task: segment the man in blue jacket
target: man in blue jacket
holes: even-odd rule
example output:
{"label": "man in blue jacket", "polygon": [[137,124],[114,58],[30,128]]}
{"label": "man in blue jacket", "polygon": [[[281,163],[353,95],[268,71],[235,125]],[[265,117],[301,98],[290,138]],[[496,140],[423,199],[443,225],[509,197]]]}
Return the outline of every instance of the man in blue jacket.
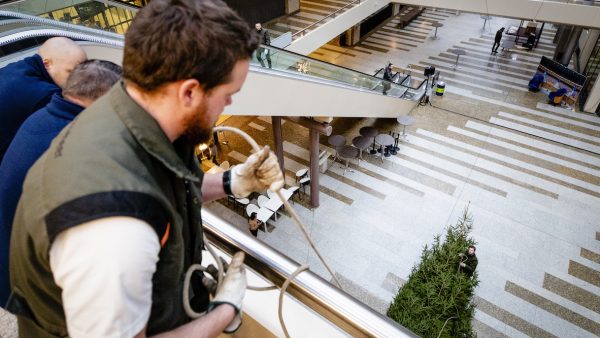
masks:
{"label": "man in blue jacket", "polygon": [[53,95],[60,92],[66,81],[69,74],[76,65],[87,59],[86,54],[81,47],[71,40],[62,37],[48,39],[38,50],[38,54],[10,64],[0,69],[0,120],[0,162],[4,156],[5,152],[23,121],[34,112],[47,105]]}
{"label": "man in blue jacket", "polygon": [[110,89],[119,79],[122,72],[121,67],[109,61],[97,60],[89,60],[77,65],[71,73],[64,87],[63,96],[55,93],[48,105],[34,113],[24,122],[8,148],[0,166],[0,231],[0,306],[4,306],[10,293],[8,266],[8,258],[11,228],[16,207],[22,191],[22,186],[28,171],[37,159],[45,152],[56,135],[84,109]]}

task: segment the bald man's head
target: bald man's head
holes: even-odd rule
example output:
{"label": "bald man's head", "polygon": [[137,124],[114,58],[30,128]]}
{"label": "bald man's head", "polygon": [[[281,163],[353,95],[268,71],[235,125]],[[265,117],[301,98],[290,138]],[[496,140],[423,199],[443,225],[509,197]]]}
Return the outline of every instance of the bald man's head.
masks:
{"label": "bald man's head", "polygon": [[59,87],[64,88],[70,73],[76,65],[86,60],[87,56],[85,52],[80,46],[70,39],[62,37],[56,37],[47,40],[38,50],[38,53],[42,59],[45,67],[52,79]]}

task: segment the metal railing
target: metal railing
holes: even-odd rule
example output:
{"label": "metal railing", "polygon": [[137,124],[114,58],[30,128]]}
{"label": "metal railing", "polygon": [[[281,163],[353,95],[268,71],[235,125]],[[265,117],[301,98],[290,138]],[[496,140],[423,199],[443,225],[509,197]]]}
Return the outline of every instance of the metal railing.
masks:
{"label": "metal railing", "polygon": [[[390,319],[374,311],[323,279],[311,271],[305,271],[296,277],[287,289],[287,292],[338,327],[354,337],[418,337],[409,330],[399,325]],[[300,266],[299,264],[283,254],[250,236],[236,227],[227,223],[209,211],[203,209],[203,221],[205,230],[210,241],[225,251],[231,253],[242,251],[246,254],[245,264],[269,280],[274,284],[280,286],[286,278]]]}
{"label": "metal railing", "polygon": [[362,0],[356,0],[352,2],[339,9],[316,22],[297,32],[292,35],[292,39],[298,36],[304,36],[305,32],[312,28],[313,27],[319,25],[326,20],[331,17],[333,17],[348,8],[353,7],[360,4]]}
{"label": "metal railing", "polygon": [[75,40],[80,40],[103,44],[104,45],[118,47],[123,47],[123,41],[96,36],[88,35],[84,33],[74,32],[57,29],[48,29],[43,28],[39,29],[36,29],[19,32],[0,37],[0,46],[4,46],[21,40],[44,37],[66,37]]}

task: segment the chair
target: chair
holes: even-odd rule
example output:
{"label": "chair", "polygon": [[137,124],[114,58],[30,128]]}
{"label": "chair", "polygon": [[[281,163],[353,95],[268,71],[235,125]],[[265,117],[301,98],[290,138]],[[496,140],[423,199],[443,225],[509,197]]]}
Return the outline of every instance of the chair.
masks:
{"label": "chair", "polygon": [[258,205],[261,207],[263,207],[270,199],[267,197],[263,195],[260,195],[257,200]]}
{"label": "chair", "polygon": [[247,198],[238,198],[240,199],[235,199],[236,204],[241,206],[242,207],[242,211],[245,207],[245,206],[249,205],[249,199]]}
{"label": "chair", "polygon": [[260,209],[260,207],[254,204],[248,204],[246,207],[246,212],[248,219],[253,212],[259,213],[258,212]]}
{"label": "chair", "polygon": [[306,168],[305,168],[298,170],[295,174],[296,178],[296,182],[297,182],[303,178],[308,174],[308,169]]}
{"label": "chair", "polygon": [[293,197],[294,199],[294,196],[299,194],[299,187],[297,186],[293,186],[289,188],[288,189],[288,190],[291,194],[290,200],[294,203],[295,203]]}
{"label": "chair", "polygon": [[308,176],[303,178],[299,181],[300,187],[301,187],[304,194],[306,194],[305,187],[307,185],[310,183],[310,176],[309,178]]}
{"label": "chair", "polygon": [[224,161],[219,165],[222,169],[227,170],[230,168],[230,165],[228,161]]}

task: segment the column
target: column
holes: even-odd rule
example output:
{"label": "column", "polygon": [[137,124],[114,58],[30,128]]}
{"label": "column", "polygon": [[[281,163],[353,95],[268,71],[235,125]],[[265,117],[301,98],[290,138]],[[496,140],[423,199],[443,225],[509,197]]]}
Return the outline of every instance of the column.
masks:
{"label": "column", "polygon": [[278,160],[281,169],[285,177],[284,164],[283,144],[282,131],[282,120],[281,116],[271,116],[273,131],[274,144],[275,148],[274,150]]}
{"label": "column", "polygon": [[590,91],[589,93],[583,109],[586,112],[595,113],[600,116],[599,110],[600,106],[600,81],[597,79],[594,85]]}
{"label": "column", "polygon": [[598,40],[600,37],[600,30],[596,29],[589,29],[587,32],[587,38],[582,48],[580,53],[580,57],[579,61],[580,61],[582,73],[584,71]]}
{"label": "column", "polygon": [[565,26],[563,30],[558,39],[558,41],[554,56],[554,60],[568,67],[568,65],[575,50],[578,45],[580,34],[581,36],[582,29],[581,27],[569,26]]}
{"label": "column", "polygon": [[309,147],[310,157],[310,186],[311,206],[315,208],[319,207],[319,174],[320,176],[319,167],[319,131],[314,129],[309,129],[310,136],[309,137],[310,149]]}
{"label": "column", "polygon": [[285,0],[285,14],[291,14],[296,12],[300,10],[300,0]]}

